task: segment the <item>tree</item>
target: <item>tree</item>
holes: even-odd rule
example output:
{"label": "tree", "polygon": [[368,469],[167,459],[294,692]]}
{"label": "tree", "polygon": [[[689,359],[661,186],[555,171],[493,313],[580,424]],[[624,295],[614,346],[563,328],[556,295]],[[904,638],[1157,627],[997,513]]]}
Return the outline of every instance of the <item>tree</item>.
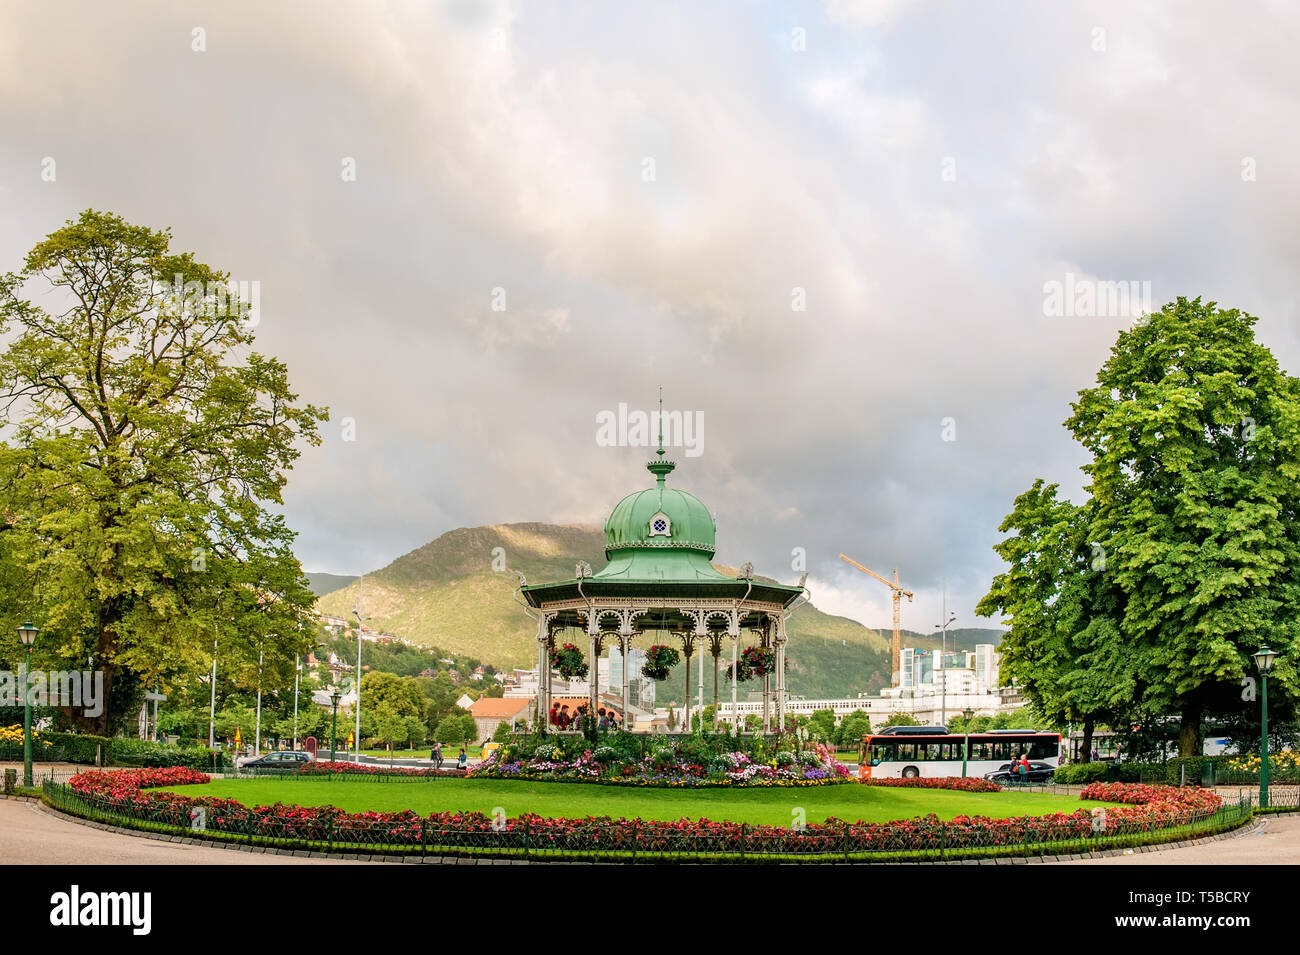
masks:
{"label": "tree", "polygon": [[374,738],[391,752],[394,743],[405,739],[407,734],[406,716],[387,703],[377,705],[373,709],[374,727]]}
{"label": "tree", "polygon": [[[1119,701],[1151,718],[1178,712],[1182,755],[1200,755],[1203,720],[1212,712],[1236,714],[1244,707],[1239,683],[1254,672],[1249,656],[1265,642],[1280,654],[1272,676],[1281,696],[1295,697],[1298,622],[1290,612],[1300,592],[1300,381],[1282,372],[1270,351],[1254,340],[1255,317],[1181,297],[1119,336],[1093,387],[1081,391],[1066,426],[1089,453],[1087,503],[1073,514],[1039,483],[1017,502],[1039,513],[1009,517],[1003,528],[1017,531],[1009,553],[1012,570],[998,578],[980,608],[1012,616],[1009,650],[1018,680],[1031,668],[1034,652],[1048,654],[1030,698],[1048,717],[1073,719],[1072,713],[1096,714]],[[1082,583],[1077,558],[1069,558],[1070,545],[1091,544],[1089,566],[1099,577]],[[1068,534],[1061,530],[1061,519],[1075,525]],[[1039,613],[1029,605],[1051,599]]]}
{"label": "tree", "polygon": [[811,739],[825,743],[833,742],[836,728],[834,711],[829,709],[813,711],[809,719],[808,727]]}
{"label": "tree", "polygon": [[294,536],[278,513],[286,477],[303,444],[317,444],[325,410],[296,403],[284,364],[252,351],[252,318],[246,304],[226,292],[228,276],[170,249],[171,233],[132,225],[115,215],[89,210],[33,247],[19,272],[0,277],[0,333],[13,334],[0,358],[0,398],[12,436],[0,449],[5,534],[21,538],[4,549],[25,554],[30,562],[28,606],[40,610],[46,645],[62,660],[93,663],[103,674],[107,707],[89,726],[105,733],[131,714],[144,687],[169,688],[174,681],[206,672],[215,627],[225,639],[223,651],[246,668],[264,651],[259,676],[265,689],[283,686],[295,656],[309,643],[301,626],[315,600],[290,546]]}
{"label": "tree", "polygon": [[858,745],[864,735],[868,735],[871,731],[869,716],[862,710],[855,710],[845,716],[840,725],[838,744],[846,747]]}
{"label": "tree", "polygon": [[1002,681],[1017,684],[1043,714],[1057,721],[1082,723],[1087,748],[1096,723],[1125,718],[1134,708],[1136,659],[1119,635],[1122,598],[1089,539],[1092,505],[1080,507],[1057,497],[1058,488],[1037,479],[1031,488],[1016,498],[1012,513],[1005,518],[998,531],[1010,535],[993,548],[1010,568],[997,576],[975,610],[982,616],[1000,615],[1010,630],[999,645]]}
{"label": "tree", "polygon": [[417,717],[423,713],[424,701],[418,685],[412,678],[406,678],[385,672],[372,671],[365,674],[361,682],[361,691],[363,710],[373,706],[377,710],[386,708],[396,715],[402,717]]}
{"label": "tree", "polygon": [[909,714],[899,713],[892,714],[883,724],[881,728],[885,728],[893,726],[913,726],[920,725],[918,721]]}
{"label": "tree", "polygon": [[471,713],[461,710],[456,711],[444,717],[435,730],[434,737],[435,741],[447,744],[464,744],[474,739],[477,734],[477,728]]}
{"label": "tree", "polygon": [[476,722],[472,714],[466,713],[461,717],[462,727],[462,741],[468,743],[476,740],[478,731]]}

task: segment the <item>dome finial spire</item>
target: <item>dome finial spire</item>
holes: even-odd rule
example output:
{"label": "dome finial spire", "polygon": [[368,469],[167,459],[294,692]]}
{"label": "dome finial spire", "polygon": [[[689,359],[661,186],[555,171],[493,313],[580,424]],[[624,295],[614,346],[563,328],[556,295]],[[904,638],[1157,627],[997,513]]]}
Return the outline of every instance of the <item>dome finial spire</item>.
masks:
{"label": "dome finial spire", "polygon": [[664,459],[665,451],[663,437],[663,411],[662,384],[659,388],[658,439],[657,459],[647,463],[647,469],[656,476],[657,485],[660,490],[661,497],[667,474],[671,473],[675,468],[674,462]]}
{"label": "dome finial spire", "polygon": [[662,384],[659,387],[659,403],[658,426],[658,447],[657,454],[661,459],[665,453],[663,442],[663,411]]}

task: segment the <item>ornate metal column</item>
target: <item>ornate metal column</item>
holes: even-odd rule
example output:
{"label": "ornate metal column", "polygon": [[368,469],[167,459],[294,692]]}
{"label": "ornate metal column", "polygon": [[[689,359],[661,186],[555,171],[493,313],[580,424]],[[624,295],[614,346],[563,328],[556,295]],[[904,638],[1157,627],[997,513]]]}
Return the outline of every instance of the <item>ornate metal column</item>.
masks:
{"label": "ornate metal column", "polygon": [[785,673],[785,651],[787,639],[784,614],[777,612],[774,622],[774,639],[776,651],[777,719],[780,733],[785,731],[785,716],[786,696]]}
{"label": "ornate metal column", "polygon": [[682,644],[684,661],[684,687],[685,693],[684,700],[682,732],[690,732],[691,705],[690,688],[690,662],[696,646],[697,635],[695,631],[681,631],[678,635]]}
{"label": "ornate metal column", "polygon": [[587,628],[589,639],[589,715],[595,720],[599,699],[599,655],[601,651],[602,641],[599,629],[599,617],[594,608],[588,613]]}
{"label": "ornate metal column", "polygon": [[621,683],[622,729],[630,732],[628,705],[628,694],[630,662],[629,658],[630,644],[633,634],[625,622],[620,628],[618,636],[620,644],[622,678]]}
{"label": "ornate metal column", "polygon": [[[763,731],[766,735],[771,732],[770,703],[772,676],[770,672],[764,675],[763,682]],[[760,631],[760,645],[765,648],[770,647],[771,620],[769,616],[763,624]]]}
{"label": "ornate metal column", "polygon": [[547,615],[543,613],[538,615],[538,632],[536,637],[538,645],[537,695],[536,699],[538,726],[544,730],[549,730],[549,701],[547,697],[547,689],[546,680],[549,669],[549,632],[547,624]]}

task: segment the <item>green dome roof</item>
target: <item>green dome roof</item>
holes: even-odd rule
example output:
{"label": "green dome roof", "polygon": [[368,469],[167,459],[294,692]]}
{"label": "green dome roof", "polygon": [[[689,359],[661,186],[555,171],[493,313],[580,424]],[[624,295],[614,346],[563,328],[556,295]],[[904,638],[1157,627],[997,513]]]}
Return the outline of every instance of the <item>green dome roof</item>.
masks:
{"label": "green dome roof", "polygon": [[662,438],[658,456],[646,468],[656,476],[656,486],[626,496],[614,508],[605,524],[607,566],[593,576],[597,579],[631,581],[726,582],[730,580],[711,566],[711,559],[715,553],[716,525],[708,509],[699,499],[690,493],[666,486],[665,479],[675,468],[673,462],[663,459]]}
{"label": "green dome roof", "polygon": [[633,548],[650,548],[689,549],[703,552],[709,559],[715,554],[716,526],[706,506],[695,496],[687,492],[661,486],[629,494],[616,505],[605,524],[606,542],[606,556],[611,558],[616,551]]}

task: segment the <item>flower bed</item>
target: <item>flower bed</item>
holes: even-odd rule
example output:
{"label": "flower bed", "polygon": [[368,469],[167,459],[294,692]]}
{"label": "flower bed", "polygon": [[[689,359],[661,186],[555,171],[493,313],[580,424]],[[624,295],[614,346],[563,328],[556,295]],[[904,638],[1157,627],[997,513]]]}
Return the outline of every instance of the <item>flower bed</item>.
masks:
{"label": "flower bed", "polygon": [[867,778],[859,781],[865,785],[901,788],[915,788],[942,789],[984,793],[1001,791],[1001,787],[993,782],[981,778],[961,777],[939,777],[925,778],[920,777],[911,779],[903,778]]}
{"label": "flower bed", "polygon": [[1189,787],[1179,787],[1126,783],[1105,783],[1098,782],[1087,785],[1081,792],[1081,798],[1085,799],[1148,806],[1161,810],[1183,810],[1192,811],[1218,809],[1222,803],[1221,797],[1213,791]]}
{"label": "flower bed", "polygon": [[468,774],[473,777],[488,778],[583,782],[631,786],[680,788],[743,786],[809,786],[853,782],[846,766],[832,759],[828,761],[811,752],[803,753],[803,760],[796,760],[792,753],[777,753],[769,762],[761,763],[742,752],[723,752],[699,761],[665,747],[639,760],[623,760],[612,747],[604,746],[583,752],[576,760],[564,760],[555,745],[545,745],[538,748],[530,759],[504,760],[490,757]]}
{"label": "flower bed", "polygon": [[211,782],[208,775],[186,767],[168,767],[105,771],[87,771],[76,774],[69,781],[69,785],[80,794],[99,794],[116,795],[137,792],[146,788],[180,785],[205,784]]}
{"label": "flower bed", "polygon": [[[1074,813],[1002,819],[963,815],[944,822],[934,815],[890,823],[849,823],[838,819],[797,827],[760,826],[703,819],[668,822],[591,816],[579,819],[547,818],[527,813],[513,819],[479,813],[437,812],[422,817],[411,811],[347,813],[334,807],[271,806],[247,807],[233,800],[179,793],[144,791],[146,787],[206,782],[207,776],[185,769],[80,773],[65,787],[46,787],[56,805],[63,800],[69,810],[159,827],[201,832],[211,838],[235,838],[305,847],[382,846],[387,851],[483,852],[501,854],[606,854],[610,857],[667,854],[722,858],[803,855],[837,858],[893,856],[945,857],[966,852],[1029,853],[1099,845],[1099,836],[1134,837],[1132,844],[1153,841],[1140,835],[1198,822],[1204,831],[1217,831],[1249,818],[1249,808],[1235,816],[1217,816],[1207,802],[1199,808],[1188,808],[1182,795],[1162,791],[1169,787],[1140,787],[1144,792],[1100,791],[1100,799],[1131,798],[1129,805]],[[61,795],[67,789],[79,797],[75,803]]]}

